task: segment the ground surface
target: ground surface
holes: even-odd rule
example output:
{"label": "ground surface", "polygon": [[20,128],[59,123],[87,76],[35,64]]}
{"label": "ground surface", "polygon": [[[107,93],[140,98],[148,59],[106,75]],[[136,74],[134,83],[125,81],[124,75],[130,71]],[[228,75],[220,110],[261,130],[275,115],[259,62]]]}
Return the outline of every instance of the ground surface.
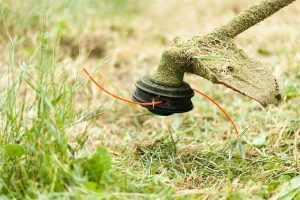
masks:
{"label": "ground surface", "polygon": [[192,112],[170,117],[159,117],[148,113],[144,108],[116,101],[98,89],[87,80],[82,71],[83,66],[94,73],[94,77],[108,89],[121,96],[130,98],[136,80],[140,77],[154,71],[162,52],[171,42],[174,36],[186,37],[207,33],[217,26],[222,24],[248,6],[252,1],[248,0],[212,1],[197,0],[145,1],[100,0],[70,1],[0,0],[0,82],[1,97],[0,102],[0,150],[2,155],[0,159],[0,198],[17,199],[25,198],[132,199],[260,199],[300,198],[299,162],[300,100],[300,1],[296,2],[262,23],[247,31],[236,39],[237,44],[252,56],[260,60],[274,72],[285,95],[284,101],[278,106],[263,108],[257,103],[230,90],[192,75],[186,76],[186,80],[194,87],[208,94],[226,108],[244,134],[236,139],[229,123],[216,108],[200,96],[193,97],[195,107]]}

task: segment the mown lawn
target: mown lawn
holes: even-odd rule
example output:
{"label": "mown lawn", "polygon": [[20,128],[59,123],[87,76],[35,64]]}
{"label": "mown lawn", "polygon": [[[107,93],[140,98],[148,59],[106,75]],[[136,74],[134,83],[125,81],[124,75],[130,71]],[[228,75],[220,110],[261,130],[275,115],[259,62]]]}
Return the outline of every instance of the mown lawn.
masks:
{"label": "mown lawn", "polygon": [[240,128],[241,135],[236,137],[230,124],[218,109],[199,96],[193,98],[195,109],[188,113],[166,117],[155,116],[142,107],[123,103],[111,98],[94,86],[81,71],[85,66],[101,84],[111,91],[123,97],[130,98],[136,80],[140,77],[154,71],[163,50],[170,45],[174,36],[188,37],[200,33],[206,33],[225,22],[251,4],[251,0],[210,1],[198,0],[179,1],[95,0],[40,0],[0,0],[0,195],[0,199],[267,199],[300,199],[299,141],[300,135],[300,1],[296,2],[237,38],[238,46],[264,63],[275,73],[285,97],[281,105],[264,108],[255,102],[219,85],[215,85],[199,77],[187,75],[186,80],[194,87],[209,95],[225,107]]}

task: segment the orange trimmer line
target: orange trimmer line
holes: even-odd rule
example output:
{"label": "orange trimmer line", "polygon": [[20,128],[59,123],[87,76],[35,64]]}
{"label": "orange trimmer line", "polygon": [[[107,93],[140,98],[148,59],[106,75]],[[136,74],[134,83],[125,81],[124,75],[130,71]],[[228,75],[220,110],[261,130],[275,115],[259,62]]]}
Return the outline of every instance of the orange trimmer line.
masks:
{"label": "orange trimmer line", "polygon": [[223,112],[226,117],[230,122],[234,128],[235,130],[236,135],[239,135],[239,133],[238,129],[236,125],[232,119],[227,113],[217,102],[207,95],[195,89],[193,89],[195,92],[201,95],[207,99],[215,105]]}
{"label": "orange trimmer line", "polygon": [[164,102],[162,101],[155,101],[147,103],[144,103],[133,101],[126,99],[123,98],[111,93],[111,92],[108,91],[104,88],[98,83],[97,83],[85,68],[83,68],[83,70],[85,73],[89,78],[97,87],[113,97],[122,101],[132,104],[140,105],[145,106],[149,106],[158,105],[162,103]]}
{"label": "orange trimmer line", "polygon": [[[123,98],[113,94],[112,93],[108,91],[97,82],[93,79],[93,78],[85,68],[82,69],[89,78],[98,88],[115,98],[128,103],[145,106],[152,106],[161,104],[164,101],[155,101],[147,103],[144,103],[133,101],[126,99]],[[234,128],[236,135],[239,135],[239,133],[238,129],[236,125],[232,119],[227,113],[217,102],[207,95],[199,91],[200,90],[193,89],[193,91],[194,91],[207,99],[215,105],[223,112],[226,117],[230,122]]]}

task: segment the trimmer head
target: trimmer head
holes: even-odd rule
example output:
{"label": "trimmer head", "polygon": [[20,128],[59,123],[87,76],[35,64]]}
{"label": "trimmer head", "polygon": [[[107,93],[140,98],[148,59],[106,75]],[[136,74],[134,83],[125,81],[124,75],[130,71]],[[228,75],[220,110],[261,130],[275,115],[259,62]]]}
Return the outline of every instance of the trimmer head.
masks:
{"label": "trimmer head", "polygon": [[171,115],[175,113],[182,113],[190,111],[194,108],[191,99],[194,95],[194,91],[191,89],[190,85],[185,82],[179,87],[169,87],[163,86],[156,84],[149,80],[147,75],[136,82],[136,89],[132,96],[133,100],[138,102],[147,103],[154,101],[162,101],[164,102],[158,105],[144,106],[151,112],[157,115],[166,116]]}

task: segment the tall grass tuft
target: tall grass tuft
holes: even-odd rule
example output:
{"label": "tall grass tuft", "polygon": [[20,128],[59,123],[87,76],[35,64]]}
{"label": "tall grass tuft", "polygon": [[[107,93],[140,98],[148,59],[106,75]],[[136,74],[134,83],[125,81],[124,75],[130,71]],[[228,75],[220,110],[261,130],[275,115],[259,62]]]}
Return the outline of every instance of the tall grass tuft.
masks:
{"label": "tall grass tuft", "polygon": [[70,128],[74,123],[79,115],[75,108],[75,103],[72,98],[78,88],[82,82],[80,80],[68,81],[67,71],[58,64],[56,53],[57,49],[56,44],[51,42],[45,30],[45,22],[41,19],[38,43],[35,52],[29,59],[22,62],[18,66],[14,61],[14,53],[13,42],[10,51],[12,58],[7,71],[4,74],[10,82],[1,93],[0,102],[0,194],[12,198],[20,199],[25,198],[36,198],[47,195],[56,196],[66,196],[75,195],[70,192],[75,187],[79,187],[81,191],[96,190],[102,187],[108,178],[108,172],[110,168],[111,157],[104,147],[99,147],[94,153],[78,154],[79,148],[74,149],[68,142],[68,132]]}

